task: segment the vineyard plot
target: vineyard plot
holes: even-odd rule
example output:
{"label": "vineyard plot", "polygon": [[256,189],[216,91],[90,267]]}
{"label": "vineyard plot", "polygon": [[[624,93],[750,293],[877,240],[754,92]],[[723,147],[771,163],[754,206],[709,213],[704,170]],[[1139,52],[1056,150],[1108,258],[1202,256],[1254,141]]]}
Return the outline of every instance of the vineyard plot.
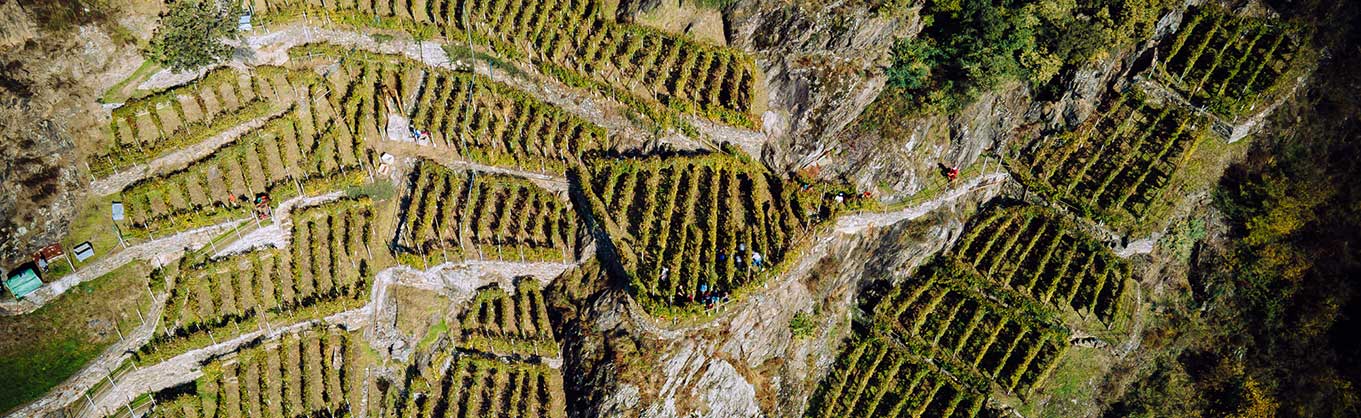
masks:
{"label": "vineyard plot", "polygon": [[753,59],[731,48],[715,46],[633,24],[618,23],[605,13],[603,2],[594,0],[465,2],[454,0],[435,0],[392,2],[361,0],[353,2],[319,2],[303,0],[252,0],[255,10],[260,11],[265,21],[280,21],[300,18],[306,13],[353,25],[433,31],[448,39],[462,39],[469,34],[480,44],[489,44],[500,54],[513,58],[528,55],[556,69],[562,69],[586,76],[599,85],[616,87],[666,107],[698,113],[724,121],[749,124],[757,81]]}
{"label": "vineyard plot", "polygon": [[951,257],[974,268],[980,274],[1000,285],[1006,286],[1028,295],[1037,301],[1059,307],[1067,307],[1080,312],[1089,312],[1108,325],[1117,316],[1130,267],[1109,250],[1051,210],[1037,207],[1013,207],[992,210],[971,225],[950,253]]}
{"label": "vineyard plot", "polygon": [[350,416],[351,401],[362,388],[354,385],[355,376],[364,376],[364,367],[359,345],[361,339],[341,331],[314,328],[295,334],[286,334],[277,340],[264,342],[257,346],[244,348],[229,357],[212,361],[203,367],[203,375],[190,384],[153,394],[158,401],[147,416],[154,417],[279,417]]}
{"label": "vineyard plot", "polygon": [[434,139],[455,148],[456,152],[467,160],[485,164],[561,174],[586,151],[605,148],[606,135],[604,129],[555,107],[539,101],[522,92],[482,76],[431,68],[423,76],[415,103],[409,115],[412,128],[430,132]]}
{"label": "vineyard plot", "polygon": [[144,179],[130,185],[121,192],[121,199],[126,205],[130,225],[137,230],[187,229],[250,216],[255,194],[266,193],[276,202],[295,196],[355,184],[363,179],[372,156],[360,136],[333,122],[339,117],[337,95],[318,80],[289,87],[308,99],[298,102],[286,113],[180,169]]}
{"label": "vineyard plot", "polygon": [[829,375],[825,377],[811,399],[805,418],[856,417],[969,417],[994,415],[995,411],[985,409],[986,394],[956,379],[891,339],[870,335],[848,343],[841,352]]}
{"label": "vineyard plot", "polygon": [[184,259],[162,312],[162,320],[152,341],[138,352],[139,361],[151,361],[170,357],[181,352],[262,328],[277,318],[320,317],[362,305],[369,291],[368,285],[375,271],[369,249],[374,240],[374,212],[368,200],[348,200],[308,209],[294,215],[291,245],[286,249],[268,249],[196,263]]}
{"label": "vineyard plot", "polygon": [[1157,106],[1145,101],[1136,91],[1107,101],[1091,120],[1075,131],[1042,137],[1026,145],[1014,163],[1014,172],[1033,189],[1089,214],[1117,220],[1140,221],[1169,184],[1174,173],[1185,164],[1209,124],[1190,110],[1179,106]]}
{"label": "vineyard plot", "polygon": [[[564,199],[526,180],[512,176],[454,171],[429,161],[421,161],[416,169],[404,213],[404,220],[398,236],[399,249],[409,254],[450,257],[516,260],[575,260],[579,245],[577,216]],[[421,265],[419,261],[403,257],[408,264]]]}
{"label": "vineyard plot", "polygon": [[1269,97],[1291,82],[1289,75],[1303,69],[1306,52],[1297,26],[1277,19],[1237,15],[1214,4],[1196,6],[1183,21],[1177,33],[1163,43],[1159,51],[1162,61],[1154,75],[1193,104],[1232,117],[1253,110],[1261,97]]}
{"label": "vineyard plot", "polygon": [[604,220],[623,269],[628,272],[631,291],[645,307],[678,306],[689,308],[712,304],[757,281],[762,272],[784,263],[816,215],[816,198],[777,178],[758,163],[728,153],[713,153],[694,156],[658,156],[620,159],[592,158],[580,180],[595,219]]}
{"label": "vineyard plot", "polygon": [[998,292],[984,293],[990,287],[963,266],[940,263],[928,267],[918,274],[926,278],[913,278],[894,288],[875,308],[875,314],[918,353],[927,354],[956,375],[973,375],[980,381],[989,381],[1008,393],[1028,394],[1034,385],[1043,381],[1065,351],[1068,341],[1068,333],[1052,323],[1054,314],[1028,307],[1023,301],[1006,301],[1006,295]]}
{"label": "vineyard plot", "polygon": [[548,314],[541,284],[534,278],[517,279],[513,295],[493,285],[480,290],[459,319],[461,334],[457,344],[462,349],[487,352],[499,355],[535,356],[556,357],[559,351]]}
{"label": "vineyard plot", "polygon": [[[438,145],[452,147],[452,153],[467,161],[494,166],[560,174],[577,161],[584,152],[608,147],[604,129],[514,88],[483,76],[428,66],[401,56],[342,50],[330,45],[312,45],[290,49],[290,56],[299,61],[317,60],[334,61],[340,67],[330,81],[343,85],[366,79],[371,81],[349,89],[351,93],[345,100],[345,120],[353,132],[371,137],[381,137],[391,114],[407,119],[409,129],[425,133]],[[387,136],[413,134],[386,132]]]}
{"label": "vineyard plot", "polygon": [[511,362],[458,352],[450,353],[436,353],[437,358],[453,358],[439,364],[448,364],[447,370],[435,364],[429,365],[406,391],[390,391],[384,407],[388,411],[386,416],[408,418],[451,417],[546,418],[566,418],[566,402],[561,371],[539,363]]}
{"label": "vineyard plot", "polygon": [[179,148],[199,142],[238,124],[265,114],[288,101],[290,84],[295,79],[303,76],[278,67],[260,66],[247,73],[228,68],[214,70],[187,84],[127,102],[113,110],[108,130],[109,136],[86,160],[93,176],[101,177],[136,164],[143,163]]}

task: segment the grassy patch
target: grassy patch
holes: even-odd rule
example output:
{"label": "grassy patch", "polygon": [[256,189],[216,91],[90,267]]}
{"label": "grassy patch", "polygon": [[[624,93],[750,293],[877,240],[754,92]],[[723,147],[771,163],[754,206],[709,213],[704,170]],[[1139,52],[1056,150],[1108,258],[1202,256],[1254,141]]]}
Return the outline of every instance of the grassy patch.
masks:
{"label": "grassy patch", "polygon": [[105,349],[120,339],[117,329],[126,333],[140,324],[136,307],[145,313],[151,302],[145,285],[151,267],[140,261],[123,266],[106,275],[69,289],[64,295],[32,313],[0,321],[0,355],[0,382],[5,382],[6,388],[0,392],[0,411],[8,411],[40,396],[74,374]]}
{"label": "grassy patch", "polygon": [[161,70],[161,67],[152,60],[145,60],[131,75],[108,89],[99,99],[99,103],[119,103],[127,101],[137,94],[139,90],[137,86],[154,74]]}
{"label": "grassy patch", "polygon": [[1110,359],[1104,350],[1091,348],[1075,348],[1069,350],[1053,373],[1035,393],[1042,393],[1048,396],[1035,396],[1029,403],[1016,405],[1017,410],[1025,417],[1065,417],[1093,415],[1098,387],[1109,367]]}

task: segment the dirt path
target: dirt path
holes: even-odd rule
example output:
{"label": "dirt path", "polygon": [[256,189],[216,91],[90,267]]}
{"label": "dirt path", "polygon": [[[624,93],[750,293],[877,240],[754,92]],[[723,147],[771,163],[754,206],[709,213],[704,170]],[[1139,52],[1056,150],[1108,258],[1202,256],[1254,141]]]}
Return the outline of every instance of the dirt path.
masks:
{"label": "dirt path", "polygon": [[235,126],[202,141],[156,158],[147,163],[137,165],[91,182],[91,192],[96,196],[105,196],[119,192],[129,185],[144,178],[180,167],[207,156],[222,146],[234,141],[243,135],[262,126],[269,120],[282,114],[287,111],[287,106],[281,106],[265,115]]}
{"label": "dirt path", "polygon": [[[372,142],[371,146],[378,152],[385,152],[406,157],[418,157],[438,162],[450,168],[457,169],[461,168],[474,170],[485,173],[505,174],[520,177],[530,181],[548,190],[565,193],[568,189],[568,180],[564,177],[554,174],[543,173],[518,169],[490,166],[467,161],[460,158],[449,147],[437,146],[424,146],[411,143],[384,140]],[[409,167],[411,162],[406,162]]]}
{"label": "dirt path", "polygon": [[281,203],[274,211],[275,220],[273,224],[254,230],[219,250],[213,257],[220,257],[228,255],[247,252],[260,247],[269,246],[280,248],[287,246],[291,229],[291,213],[295,208],[312,206],[339,198],[343,196],[342,192],[337,191],[317,196],[294,198]]}
{"label": "dirt path", "polygon": [[999,187],[1010,177],[1005,171],[977,177],[962,185],[948,190],[945,194],[929,201],[914,206],[891,212],[871,213],[845,215],[836,219],[835,232],[842,234],[856,234],[868,228],[881,227],[916,218],[936,209],[945,203],[954,201],[983,189]]}
{"label": "dirt path", "polygon": [[57,298],[71,288],[82,283],[99,277],[135,260],[154,260],[161,264],[165,264],[177,258],[186,247],[199,248],[207,244],[213,237],[236,226],[245,220],[235,220],[224,223],[183,232],[175,235],[135,245],[95,261],[56,281],[45,285],[20,301],[9,301],[0,303],[0,316],[11,316],[29,313]]}

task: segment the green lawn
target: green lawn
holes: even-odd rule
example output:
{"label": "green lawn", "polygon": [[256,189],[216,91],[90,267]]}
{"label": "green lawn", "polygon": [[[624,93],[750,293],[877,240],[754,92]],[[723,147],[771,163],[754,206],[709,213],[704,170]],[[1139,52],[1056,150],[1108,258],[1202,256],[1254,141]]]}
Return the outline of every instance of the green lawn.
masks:
{"label": "green lawn", "polygon": [[42,395],[78,371],[109,346],[120,339],[113,326],[126,333],[140,324],[136,306],[145,314],[150,303],[146,283],[150,267],[142,262],[134,262],[69,290],[59,298],[30,314],[0,318],[0,379],[6,386],[0,393],[0,411],[7,412]]}

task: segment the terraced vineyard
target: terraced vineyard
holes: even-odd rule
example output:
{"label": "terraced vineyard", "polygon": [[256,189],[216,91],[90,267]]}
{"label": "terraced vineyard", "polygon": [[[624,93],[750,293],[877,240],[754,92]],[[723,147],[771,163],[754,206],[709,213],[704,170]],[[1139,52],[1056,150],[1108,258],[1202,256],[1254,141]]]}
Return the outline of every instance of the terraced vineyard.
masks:
{"label": "terraced vineyard", "polygon": [[363,367],[359,361],[360,339],[340,331],[313,328],[296,334],[287,334],[274,341],[265,342],[258,346],[242,349],[233,356],[208,363],[203,368],[203,375],[189,385],[170,389],[156,395],[160,399],[148,417],[283,417],[348,416],[352,405],[358,405],[362,398]]}
{"label": "terraced vineyard", "polygon": [[274,107],[287,102],[289,89],[297,76],[279,67],[259,66],[246,73],[230,68],[214,69],[193,82],[142,98],[134,99],[113,110],[109,128],[110,136],[98,146],[105,147],[89,154],[86,160],[92,175],[101,177],[149,160],[184,146],[199,142],[244,121],[265,115]]}
{"label": "terraced vineyard", "polygon": [[580,176],[594,218],[605,221],[622,267],[630,273],[630,286],[636,298],[651,309],[663,306],[696,307],[739,291],[742,287],[754,284],[761,272],[782,264],[813,221],[819,189],[805,193],[770,174],[762,165],[728,153],[712,153],[704,155],[591,160]]}
{"label": "terraced vineyard", "polygon": [[603,129],[555,107],[539,101],[517,90],[482,76],[431,68],[424,74],[410,117],[412,128],[430,131],[434,139],[455,148],[460,155],[473,162],[545,172],[564,173],[570,162],[578,161],[583,152],[606,147],[606,135]]}
{"label": "terraced vineyard", "polygon": [[978,219],[965,233],[950,254],[952,258],[968,265],[993,282],[1015,289],[1037,301],[1059,307],[1067,307],[1080,312],[1090,312],[1103,322],[1110,323],[1118,313],[1126,281],[1130,274],[1128,266],[1100,243],[1081,233],[1069,222],[1051,210],[1037,207],[1015,207],[993,210]]}
{"label": "terraced vineyard", "polygon": [[305,83],[297,83],[288,87],[309,99],[255,130],[180,169],[144,179],[130,185],[121,192],[121,199],[126,205],[131,226],[136,229],[156,230],[209,225],[231,218],[242,218],[250,215],[250,200],[258,193],[268,193],[275,202],[295,196],[357,183],[364,177],[372,155],[360,137],[336,123],[338,112],[337,93],[327,88],[317,78]]}
{"label": "terraced vineyard", "polygon": [[571,0],[544,2],[513,0],[478,2],[460,2],[451,0],[323,2],[300,0],[252,0],[253,6],[265,16],[265,21],[282,21],[296,19],[309,12],[313,19],[325,18],[354,25],[434,31],[447,39],[461,40],[469,32],[479,44],[487,44],[508,57],[531,55],[541,62],[587,76],[602,86],[618,87],[671,108],[704,114],[712,118],[749,126],[757,78],[751,58],[732,49],[714,46],[632,24],[620,24],[604,14],[602,2],[590,0]]}
{"label": "terraced vineyard", "polygon": [[541,364],[513,362],[484,358],[476,355],[454,354],[447,371],[431,371],[438,376],[422,377],[435,379],[427,386],[424,380],[407,394],[395,394],[398,398],[392,400],[386,416],[409,418],[443,417],[566,418],[566,403],[561,372]]}
{"label": "terraced vineyard", "polygon": [[608,139],[603,128],[536,99],[516,89],[483,76],[433,67],[399,56],[344,50],[331,45],[310,45],[293,48],[289,51],[294,60],[302,61],[342,63],[328,80],[339,86],[346,86],[358,80],[368,80],[352,90],[345,103],[345,119],[353,132],[376,138],[383,136],[391,113],[407,118],[410,128],[427,131],[436,143],[453,148],[454,152],[467,161],[502,167],[561,174],[585,152],[608,147]]}
{"label": "terraced vineyard", "polygon": [[1027,305],[1025,299],[1009,298],[1002,292],[988,292],[986,284],[964,266],[937,263],[919,274],[925,279],[911,279],[891,291],[874,310],[883,323],[888,323],[903,343],[916,353],[929,357],[956,377],[970,376],[982,385],[992,384],[1006,393],[1029,394],[1033,386],[1045,379],[1064,352],[1068,343],[1068,333],[1054,324],[1053,314]]}
{"label": "terraced vineyard", "polygon": [[[475,175],[454,171],[429,161],[423,161],[418,164],[406,206],[403,227],[398,237],[399,249],[410,254],[467,258],[479,257],[512,260],[545,260],[562,261],[575,260],[580,239],[576,214],[566,202],[548,191],[524,179],[503,175],[485,174]],[[423,265],[418,261],[403,257],[410,265]]]}
{"label": "terraced vineyard", "polygon": [[264,329],[263,322],[286,316],[291,321],[300,315],[305,318],[320,317],[362,305],[368,294],[370,280],[375,271],[370,253],[370,243],[374,241],[374,211],[367,200],[333,202],[295,214],[291,244],[286,250],[266,249],[191,265],[184,262],[175,278],[155,338],[138,352],[138,361],[150,362],[230,338],[241,333]]}
{"label": "terraced vineyard", "polygon": [[1252,110],[1260,97],[1269,96],[1291,81],[1287,75],[1302,69],[1301,59],[1305,54],[1296,25],[1268,18],[1237,15],[1213,3],[1196,7],[1188,13],[1176,35],[1158,51],[1163,60],[1157,71],[1157,76],[1173,89],[1198,106],[1206,106],[1215,112],[1233,116]]}
{"label": "terraced vineyard", "polygon": [[954,379],[950,375],[914,354],[906,347],[888,338],[870,335],[845,345],[832,369],[812,397],[805,416],[811,418],[854,417],[968,417],[997,415],[995,411],[985,409],[986,394]]}
{"label": "terraced vineyard", "polygon": [[460,349],[486,352],[503,356],[514,355],[523,357],[536,356],[556,357],[559,350],[548,315],[541,284],[534,278],[522,278],[516,281],[514,293],[510,294],[494,285],[480,290],[460,318],[461,336],[458,341]]}
{"label": "terraced vineyard", "polygon": [[1161,198],[1174,173],[1186,162],[1210,124],[1182,106],[1155,106],[1133,92],[1108,101],[1083,127],[1068,133],[1042,137],[1026,145],[1013,165],[1013,172],[1031,188],[1091,215],[1117,220],[1137,221],[1143,219],[1151,205]]}

